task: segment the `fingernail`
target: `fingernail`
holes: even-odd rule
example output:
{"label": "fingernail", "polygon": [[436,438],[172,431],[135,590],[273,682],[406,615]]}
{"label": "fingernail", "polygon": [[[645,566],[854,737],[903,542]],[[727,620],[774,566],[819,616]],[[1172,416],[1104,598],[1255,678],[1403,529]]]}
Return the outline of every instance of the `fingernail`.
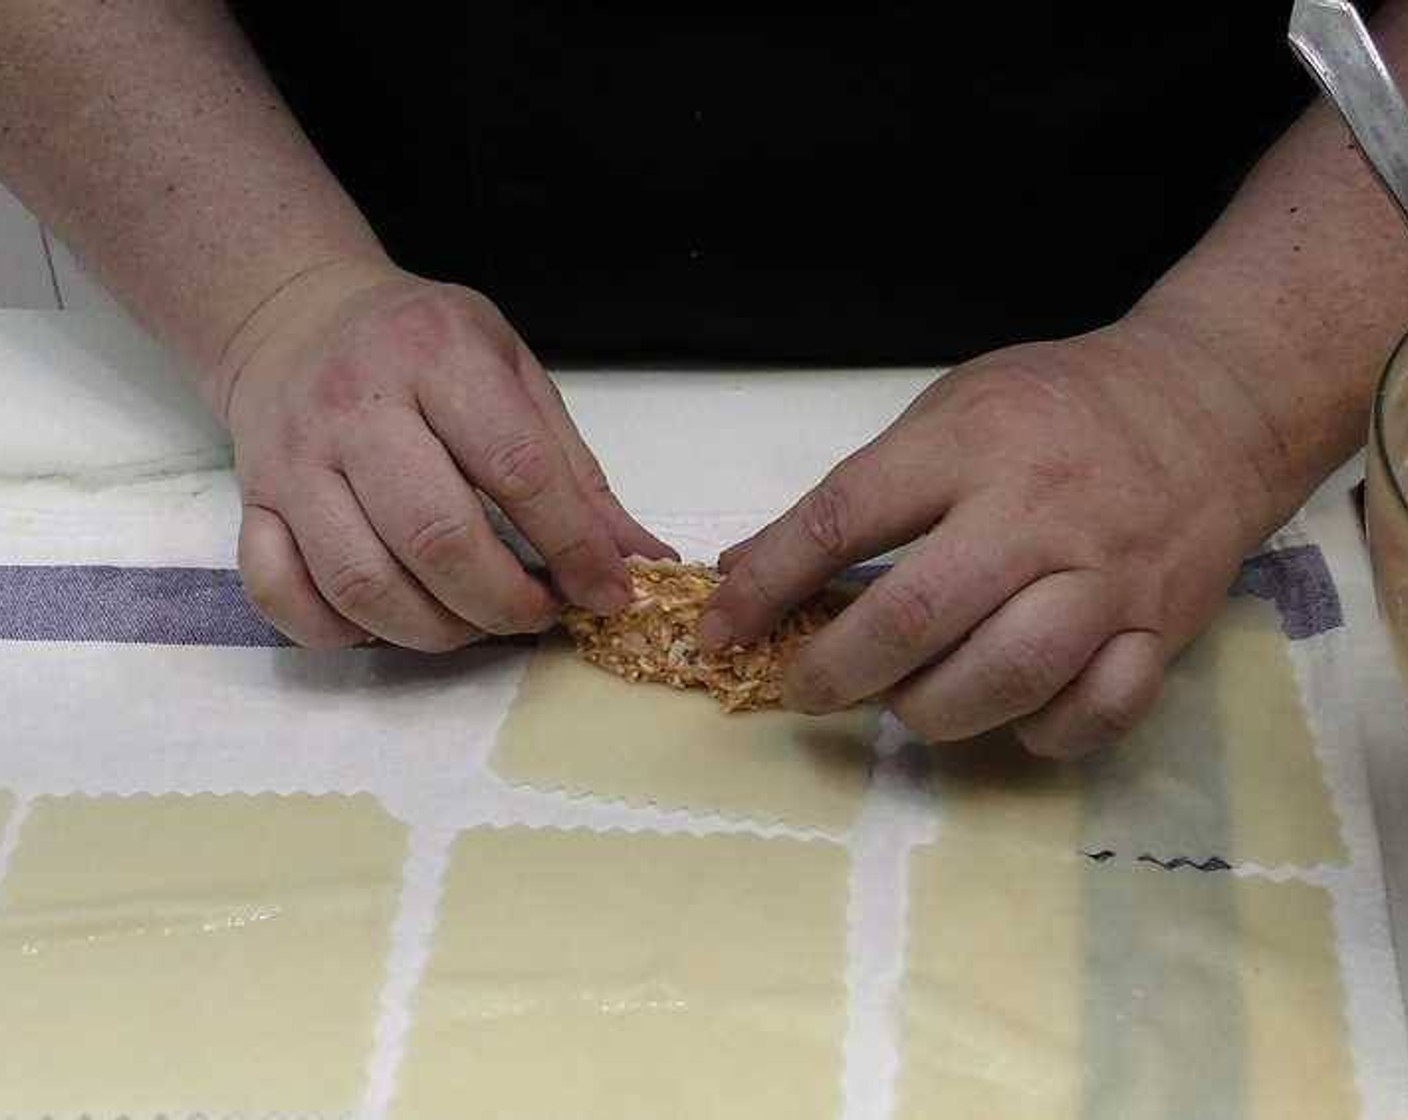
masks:
{"label": "fingernail", "polygon": [[733,642],[733,632],[731,623],[721,610],[707,610],[699,622],[699,640],[702,647],[706,652],[715,652],[724,648]]}

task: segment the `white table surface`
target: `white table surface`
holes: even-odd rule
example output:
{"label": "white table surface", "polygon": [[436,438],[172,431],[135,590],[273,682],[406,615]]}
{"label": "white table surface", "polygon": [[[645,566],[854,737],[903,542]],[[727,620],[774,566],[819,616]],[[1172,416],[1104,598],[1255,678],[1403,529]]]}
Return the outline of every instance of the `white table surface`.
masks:
{"label": "white table surface", "polygon": [[[90,276],[67,248],[0,184],[0,503],[24,502],[65,516],[124,517],[127,507],[147,513],[151,488],[197,489],[216,510],[228,510],[221,532],[177,526],[154,534],[148,517],[130,517],[131,560],[228,565],[233,555],[237,499],[226,471],[228,446],[191,394],[180,389],[167,357],[117,312],[117,302]],[[744,511],[740,526],[774,515],[821,475],[840,450],[858,446],[900,410],[931,371],[846,371],[828,373],[646,372],[670,378],[678,404],[677,425],[643,425],[629,379],[608,371],[567,373],[561,379],[565,395],[628,505],[650,520],[726,509]],[[1359,646],[1358,702],[1379,827],[1401,976],[1408,978],[1408,722],[1402,689],[1374,608],[1366,550],[1343,496],[1362,475],[1361,462],[1351,462],[1312,498],[1316,535],[1326,552]],[[654,465],[680,459],[690,470],[658,470]],[[75,533],[74,560],[83,560],[84,540]],[[747,393],[750,407],[740,410],[737,396]]]}
{"label": "white table surface", "polygon": [[[151,488],[198,477],[208,500],[229,509],[220,532],[150,534],[133,521],[133,561],[230,565],[238,511],[224,435],[208,418],[161,350],[125,318],[108,312],[0,310],[0,501],[27,500],[39,507],[105,516]],[[601,370],[564,372],[559,379],[570,406],[629,507],[664,528],[672,516],[736,511],[741,530],[779,512],[822,475],[840,454],[861,444],[894,417],[935,372],[926,370],[746,371]],[[1400,685],[1381,630],[1377,630],[1366,553],[1344,495],[1363,472],[1352,462],[1321,489],[1309,506],[1346,606],[1364,642],[1359,698],[1394,919],[1400,974],[1408,977],[1408,727]],[[640,409],[639,386],[668,378],[675,406],[669,424]],[[76,539],[74,560],[82,560],[83,541]],[[111,304],[100,294],[88,306]],[[700,553],[718,542],[696,542]],[[660,470],[662,462],[688,469]]]}

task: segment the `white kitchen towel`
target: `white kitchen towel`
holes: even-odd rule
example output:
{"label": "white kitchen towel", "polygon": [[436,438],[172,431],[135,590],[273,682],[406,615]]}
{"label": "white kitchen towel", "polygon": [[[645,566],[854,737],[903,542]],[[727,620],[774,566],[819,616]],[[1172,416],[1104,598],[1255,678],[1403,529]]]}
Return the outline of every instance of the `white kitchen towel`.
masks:
{"label": "white kitchen towel", "polygon": [[[247,607],[232,569],[239,506],[222,440],[149,345],[118,320],[11,312],[0,319],[0,660],[0,787],[19,801],[0,854],[0,871],[20,843],[27,809],[45,796],[190,793],[369,794],[410,830],[409,854],[359,1113],[390,1116],[417,988],[436,921],[440,879],[454,837],[468,828],[507,824],[692,834],[735,833],[835,841],[850,853],[849,1024],[839,1077],[846,1120],[913,1114],[905,1068],[907,967],[910,949],[910,860],[943,849],[946,823],[959,819],[957,801],[934,795],[921,757],[892,724],[883,735],[876,777],[857,825],[832,835],[709,813],[645,808],[506,785],[487,766],[497,730],[514,696],[528,652],[513,645],[432,659],[385,649],[316,655],[290,649]],[[1399,1118],[1408,1099],[1408,1043],[1391,940],[1380,837],[1370,796],[1368,740],[1381,741],[1402,711],[1375,619],[1349,502],[1340,491],[1314,504],[1245,565],[1234,594],[1267,605],[1290,651],[1341,843],[1341,855],[1319,864],[1234,859],[1223,849],[1156,850],[1114,842],[1055,854],[1082,868],[1309,885],[1328,892],[1356,1099],[1364,1117]],[[758,373],[566,373],[563,391],[629,505],[691,557],[704,559],[777,514],[834,461],[884,426],[931,375],[913,371]],[[1091,1079],[1079,1115],[1109,1115],[1142,1068],[1110,1039],[1109,1077]],[[1234,1063],[1181,1103],[1222,1108],[1221,1091],[1246,1101],[1245,1071]],[[1073,960],[1071,988],[1103,1007],[1120,979],[1108,971],[1082,979]],[[174,1101],[170,1111],[210,1109],[213,1102]],[[123,1110],[121,1098],[93,1106]]]}

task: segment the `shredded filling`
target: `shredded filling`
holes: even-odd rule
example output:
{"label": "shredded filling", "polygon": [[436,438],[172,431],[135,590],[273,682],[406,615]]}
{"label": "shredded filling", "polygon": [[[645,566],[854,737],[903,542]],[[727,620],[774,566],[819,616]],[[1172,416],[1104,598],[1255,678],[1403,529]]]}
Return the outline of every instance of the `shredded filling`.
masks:
{"label": "shredded filling", "polygon": [[604,618],[574,607],[563,611],[563,622],[582,656],[589,662],[630,681],[662,683],[678,689],[703,688],[729,712],[775,707],[780,703],[785,669],[800,647],[841,609],[845,599],[837,592],[824,593],[785,616],[773,632],[750,646],[736,645],[714,654],[701,651],[698,640],[698,624],[707,602],[722,581],[717,571],[702,565],[631,558],[628,563],[634,601],[620,614]]}

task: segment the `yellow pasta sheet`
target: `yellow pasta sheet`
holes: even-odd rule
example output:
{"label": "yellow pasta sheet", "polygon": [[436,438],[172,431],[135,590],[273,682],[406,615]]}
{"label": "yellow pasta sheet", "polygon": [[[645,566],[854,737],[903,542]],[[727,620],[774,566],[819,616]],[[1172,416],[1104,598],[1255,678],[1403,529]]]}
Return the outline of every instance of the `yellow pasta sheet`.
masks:
{"label": "yellow pasta sheet", "polygon": [[549,639],[536,650],[516,699],[499,736],[492,767],[509,782],[649,805],[837,831],[852,824],[868,784],[877,713],[864,709],[819,718],[778,711],[728,714],[703,693],[678,691],[662,685],[628,683],[580,660],[566,643]]}
{"label": "yellow pasta sheet", "polygon": [[1307,867],[1345,862],[1345,847],[1276,611],[1261,600],[1234,598],[1211,629],[1170,666],[1162,699],[1150,719],[1120,745],[1079,763],[1060,765],[1027,757],[1006,732],[932,754],[940,815],[947,829],[978,835],[1022,838],[1044,851],[1109,850],[1126,860],[1148,855],[1156,858]]}
{"label": "yellow pasta sheet", "polygon": [[406,843],[403,829],[366,797],[203,796],[40,798],[25,821],[0,901],[0,985],[7,1028],[0,1050],[0,1115],[265,1115],[269,1112],[343,1114],[359,1105]]}
{"label": "yellow pasta sheet", "polygon": [[1251,1120],[1351,1120],[1358,1112],[1328,894],[1313,885],[1236,877],[1229,873],[1099,863],[1078,855],[1036,856],[1027,845],[955,834],[917,853],[912,862],[909,974],[904,995],[900,1120],[961,1116],[995,1120],[1161,1120],[1168,1117]]}
{"label": "yellow pasta sheet", "polygon": [[430,962],[417,1001],[394,1114],[400,1120],[455,1120],[468,1114],[502,1119],[574,1117],[578,1120],[701,1120],[726,1116],[740,1120],[815,1120],[836,1115],[840,1100],[842,1036],[845,1024],[846,855],[829,843],[721,835],[705,837],[514,829],[466,832],[454,848]]}

